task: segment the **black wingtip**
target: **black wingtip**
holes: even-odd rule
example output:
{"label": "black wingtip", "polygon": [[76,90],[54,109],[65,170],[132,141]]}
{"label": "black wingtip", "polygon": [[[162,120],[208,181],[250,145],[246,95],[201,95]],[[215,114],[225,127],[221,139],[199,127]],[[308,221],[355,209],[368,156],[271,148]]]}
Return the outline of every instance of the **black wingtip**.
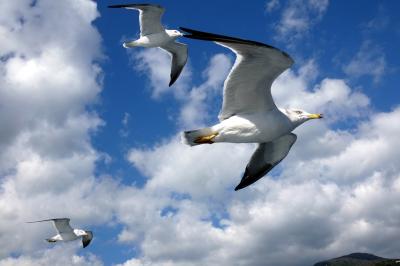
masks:
{"label": "black wingtip", "polygon": [[124,8],[127,6],[123,5],[109,5],[106,7],[111,8]]}
{"label": "black wingtip", "polygon": [[253,183],[253,182],[251,183],[247,182],[243,182],[243,179],[235,188],[234,190],[237,191],[246,187]]}
{"label": "black wingtip", "polygon": [[259,172],[251,174],[248,169],[246,166],[246,168],[242,178],[239,184],[236,186],[235,191],[242,189],[250,185],[251,185],[266,175],[275,165],[269,163],[265,165]]}
{"label": "black wingtip", "polygon": [[171,78],[169,83],[169,87],[171,87],[175,82],[179,76],[179,75],[179,74],[172,77]]}
{"label": "black wingtip", "polygon": [[179,29],[185,32],[190,33],[188,34],[184,34],[183,37],[200,40],[211,41],[224,43],[230,43],[245,44],[258,46],[265,47],[281,52],[283,55],[293,62],[295,61],[285,52],[273,46],[263,43],[256,41],[243,39],[217,34],[200,31],[187,28],[183,27],[179,27]]}
{"label": "black wingtip", "polygon": [[113,5],[109,5],[108,8],[130,8],[147,7],[151,7],[164,8],[161,5],[155,4],[141,3],[143,4],[121,4]]}
{"label": "black wingtip", "polygon": [[234,190],[237,191],[243,188],[244,188],[244,186],[240,186],[240,184],[236,186]]}
{"label": "black wingtip", "polygon": [[183,27],[178,28],[190,34],[184,34],[183,36],[188,38],[212,41],[221,42],[233,43],[248,44],[267,47],[269,48],[278,49],[274,47],[260,42],[233,37],[219,34],[217,34],[206,32],[195,30]]}
{"label": "black wingtip", "polygon": [[93,232],[91,231],[84,231],[89,235],[87,236],[83,236],[82,239],[82,244],[83,248],[86,248],[91,242],[93,238]]}

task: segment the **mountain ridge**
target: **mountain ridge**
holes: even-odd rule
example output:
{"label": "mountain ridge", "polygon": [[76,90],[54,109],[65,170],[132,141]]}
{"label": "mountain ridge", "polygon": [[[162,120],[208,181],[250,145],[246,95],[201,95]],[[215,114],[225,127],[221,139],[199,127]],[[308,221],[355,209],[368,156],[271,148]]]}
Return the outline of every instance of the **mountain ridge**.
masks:
{"label": "mountain ridge", "polygon": [[392,259],[380,257],[373,254],[357,252],[358,253],[353,253],[339,257],[318,262],[313,266],[400,266],[400,261],[397,259]]}

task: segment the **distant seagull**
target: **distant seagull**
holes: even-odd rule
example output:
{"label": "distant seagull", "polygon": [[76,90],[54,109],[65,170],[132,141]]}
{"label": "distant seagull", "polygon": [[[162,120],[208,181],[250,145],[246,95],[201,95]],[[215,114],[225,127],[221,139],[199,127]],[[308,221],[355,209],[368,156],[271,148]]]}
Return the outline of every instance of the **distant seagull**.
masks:
{"label": "distant seagull", "polygon": [[52,219],[49,219],[37,221],[27,222],[29,223],[33,223],[49,221],[53,221],[53,223],[58,233],[58,234],[50,238],[46,239],[49,242],[53,243],[59,241],[70,241],[78,239],[82,236],[82,240],[83,248],[84,248],[89,245],[93,237],[93,235],[92,231],[87,231],[79,229],[74,229],[69,225],[70,219],[68,218],[56,218]]}
{"label": "distant seagull", "polygon": [[198,31],[185,28],[179,28],[192,35],[183,35],[188,38],[213,41],[220,45],[228,48],[236,54],[236,60],[224,84],[222,109],[218,117],[221,122],[213,126],[191,131],[183,132],[183,140],[187,145],[210,144],[217,142],[246,143],[259,143],[258,147],[252,156],[246,168],[241,181],[234,190],[238,190],[250,185],[265,175],[282,160],[286,157],[297,136],[291,132],[299,125],[310,119],[322,118],[322,114],[311,114],[299,109],[287,109],[277,108],[271,94],[271,86],[273,82],[280,74],[291,66],[294,62],[289,55],[272,46],[257,42]]}
{"label": "distant seagull", "polygon": [[176,81],[183,69],[187,61],[188,54],[188,50],[185,44],[174,41],[178,38],[184,35],[177,30],[165,30],[161,23],[161,18],[165,10],[164,8],[159,5],[145,4],[124,4],[122,5],[110,5],[109,8],[122,8],[139,10],[140,14],[140,38],[136,40],[123,43],[124,48],[138,47],[136,46],[145,47],[158,47],[168,52],[172,57],[172,62],[169,87]]}

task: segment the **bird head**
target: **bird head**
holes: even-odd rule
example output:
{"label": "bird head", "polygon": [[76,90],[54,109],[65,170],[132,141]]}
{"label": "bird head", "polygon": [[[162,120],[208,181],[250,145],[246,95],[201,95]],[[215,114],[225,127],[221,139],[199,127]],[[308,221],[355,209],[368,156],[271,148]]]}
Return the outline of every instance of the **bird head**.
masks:
{"label": "bird head", "polygon": [[323,118],[323,115],[321,114],[315,114],[309,113],[303,110],[299,109],[285,109],[284,112],[291,121],[297,126],[309,120],[314,119],[319,119]]}
{"label": "bird head", "polygon": [[175,30],[166,30],[167,34],[171,37],[177,38],[183,36],[183,33],[179,32],[181,31]]}
{"label": "bird head", "polygon": [[83,230],[79,229],[74,229],[74,233],[78,236],[86,236],[87,234],[87,232]]}

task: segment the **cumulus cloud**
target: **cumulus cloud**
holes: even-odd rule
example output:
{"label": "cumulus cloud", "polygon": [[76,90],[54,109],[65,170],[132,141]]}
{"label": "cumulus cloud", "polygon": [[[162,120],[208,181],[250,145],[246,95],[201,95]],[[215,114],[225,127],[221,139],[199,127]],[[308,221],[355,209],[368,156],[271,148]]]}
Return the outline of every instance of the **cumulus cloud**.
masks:
{"label": "cumulus cloud", "polygon": [[210,58],[209,64],[203,72],[203,76],[206,80],[199,86],[193,87],[189,92],[181,109],[180,116],[181,124],[186,127],[199,127],[204,125],[205,121],[210,119],[209,114],[213,111],[208,108],[211,100],[217,96],[221,95],[221,87],[231,67],[232,63],[228,56],[224,54],[217,54]]}
{"label": "cumulus cloud", "polygon": [[271,0],[267,2],[265,6],[267,12],[271,12],[277,9],[280,5],[280,4],[279,0]]}
{"label": "cumulus cloud", "polygon": [[170,87],[168,86],[170,78],[171,66],[171,58],[169,54],[158,48],[149,48],[141,50],[139,52],[127,50],[131,53],[132,62],[134,69],[142,73],[146,74],[149,78],[153,98],[158,98],[167,93],[172,93],[177,98],[182,98],[186,94],[188,83],[191,79],[191,69],[189,60],[175,84]]}
{"label": "cumulus cloud", "polygon": [[128,125],[130,121],[131,117],[131,115],[129,113],[125,112],[122,119],[121,124],[121,129],[119,130],[119,134],[123,137],[127,137],[129,136],[129,132]]}
{"label": "cumulus cloud", "polygon": [[352,77],[357,78],[363,76],[371,76],[375,83],[379,82],[385,73],[387,66],[386,57],[384,53],[378,46],[374,45],[369,41],[364,41],[359,50],[355,56],[351,59],[349,63],[343,66],[343,71],[348,75]]}
{"label": "cumulus cloud", "polygon": [[34,253],[35,254],[21,256],[17,258],[8,258],[0,261],[0,266],[45,266],[49,265],[62,266],[66,265],[81,266],[101,266],[104,264],[94,255],[89,253],[88,255],[83,256],[75,255],[77,247],[69,244],[59,246],[46,250]]}
{"label": "cumulus cloud", "polygon": [[365,23],[362,24],[363,29],[364,33],[369,34],[379,32],[385,30],[388,26],[390,22],[391,18],[386,9],[382,4],[378,8],[377,13],[374,17]]}
{"label": "cumulus cloud", "polygon": [[281,75],[272,86],[272,90],[273,96],[279,106],[284,107],[300,108],[313,113],[324,113],[328,121],[332,122],[350,117],[358,117],[365,113],[370,101],[365,95],[360,92],[352,90],[345,81],[340,79],[326,78],[319,83],[312,83],[318,76],[317,67],[312,59],[299,69],[297,73],[290,70]]}
{"label": "cumulus cloud", "polygon": [[[277,39],[284,40],[288,42],[292,42],[303,37],[313,26],[321,20],[327,9],[329,4],[329,0],[320,1],[310,0],[297,0],[293,1],[288,1],[282,10],[281,17],[279,21],[275,27],[277,34]],[[267,11],[271,12],[277,9],[279,5],[279,2],[274,0],[267,3]]]}
{"label": "cumulus cloud", "polygon": [[[102,159],[102,155],[93,148],[90,141],[92,133],[96,132],[103,122],[95,112],[88,111],[87,107],[96,103],[101,87],[101,69],[95,62],[101,58],[100,36],[91,23],[99,16],[94,1],[76,0],[57,2],[47,0],[35,1],[22,0],[1,3],[0,34],[5,41],[0,44],[0,105],[2,109],[0,116],[3,130],[0,134],[0,264],[5,265],[51,265],[49,258],[54,258],[60,249],[44,250],[47,245],[42,239],[55,234],[51,226],[26,224],[25,221],[57,217],[71,217],[74,225],[84,228],[91,224],[98,224],[111,219],[112,213],[109,189],[113,189],[119,184],[107,177],[94,177],[95,162]],[[72,255],[75,249],[68,251],[71,256],[61,259],[59,265],[101,265],[99,261],[93,257],[84,257]]]}
{"label": "cumulus cloud", "polygon": [[201,125],[208,116],[208,112],[205,103],[218,93],[221,85],[230,69],[232,63],[228,56],[221,54],[217,54],[211,57],[209,64],[203,72],[203,78],[206,80],[199,86],[195,86],[191,87],[190,80],[191,73],[190,64],[187,64],[184,71],[177,81],[176,86],[168,87],[169,74],[170,70],[170,59],[167,53],[159,49],[147,49],[133,54],[133,64],[135,64],[135,68],[149,76],[151,87],[153,97],[158,98],[163,94],[168,93],[172,93],[176,99],[180,101],[183,106],[181,109],[179,120],[181,125],[193,127]]}

